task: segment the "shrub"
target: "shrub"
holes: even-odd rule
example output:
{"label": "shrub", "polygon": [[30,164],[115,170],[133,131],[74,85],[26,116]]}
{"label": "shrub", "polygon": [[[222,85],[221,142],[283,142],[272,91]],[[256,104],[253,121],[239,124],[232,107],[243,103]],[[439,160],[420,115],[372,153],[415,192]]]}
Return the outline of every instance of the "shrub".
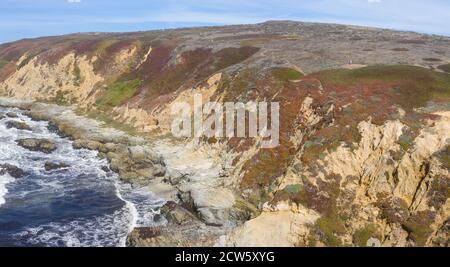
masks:
{"label": "shrub", "polygon": [[117,82],[110,86],[97,100],[97,105],[101,107],[112,107],[120,105],[130,98],[135,94],[137,90],[140,86],[143,81],[136,79],[132,80],[123,82]]}
{"label": "shrub", "polygon": [[441,162],[442,163],[444,168],[447,168],[450,172],[450,145],[447,145],[446,148],[439,153],[438,152],[438,157]]}
{"label": "shrub", "polygon": [[361,247],[366,247],[367,245],[367,241],[371,238],[376,238],[380,239],[375,225],[373,224],[369,224],[365,226],[365,227],[358,230],[354,233],[353,238],[353,242],[356,246]]}
{"label": "shrub", "polygon": [[9,61],[0,58],[0,69],[1,69],[10,62],[7,62]]}
{"label": "shrub", "polygon": [[302,188],[301,184],[290,184],[292,185],[287,185],[283,190],[288,193],[294,193],[292,194],[299,193],[302,189]]}
{"label": "shrub", "polygon": [[330,215],[319,218],[316,222],[316,232],[321,236],[321,240],[328,246],[333,247],[342,246],[342,242],[338,235],[345,234],[346,230],[344,224],[342,220],[339,216],[335,214]]}
{"label": "shrub", "polygon": [[346,87],[348,92],[351,87],[360,88],[364,86],[368,88],[373,87],[371,94],[377,93],[381,96],[385,95],[387,103],[386,104],[399,105],[407,111],[417,108],[426,106],[429,101],[435,101],[439,102],[446,101],[450,101],[450,74],[437,72],[426,68],[403,65],[377,65],[353,70],[339,69],[324,71],[311,75],[320,79],[325,88],[331,89],[338,87]]}
{"label": "shrub", "polygon": [[404,223],[403,222],[403,226],[409,233],[409,238],[414,241],[417,246],[422,246],[426,245],[426,243],[429,237],[433,232],[433,231],[430,227],[434,219],[435,215],[433,212],[426,210],[424,211],[420,211],[413,215]]}
{"label": "shrub", "polygon": [[412,145],[414,140],[413,136],[408,132],[403,132],[402,134],[397,141],[397,142],[405,152],[409,150],[409,149]]}
{"label": "shrub", "polygon": [[303,77],[304,75],[300,72],[291,68],[277,67],[272,70],[272,75],[277,79],[283,81],[288,81],[297,80]]}
{"label": "shrub", "polygon": [[81,82],[82,82],[81,71],[78,65],[75,65],[73,72],[74,78],[73,82],[74,86],[80,86]]}
{"label": "shrub", "polygon": [[241,62],[247,59],[260,50],[256,47],[247,46],[243,46],[245,47],[235,48],[227,48],[223,49],[217,53],[218,60],[216,61],[215,66],[217,70],[223,69],[225,68]]}
{"label": "shrub", "polygon": [[65,100],[64,92],[62,91],[57,91],[56,96],[50,100],[52,102],[57,104],[58,105],[65,105],[69,104],[69,102],[66,98]]}
{"label": "shrub", "polygon": [[407,203],[403,200],[399,198],[392,198],[390,199],[383,199],[379,201],[378,206],[381,210],[381,216],[382,218],[387,220],[388,223],[404,223],[409,215],[409,212]]}

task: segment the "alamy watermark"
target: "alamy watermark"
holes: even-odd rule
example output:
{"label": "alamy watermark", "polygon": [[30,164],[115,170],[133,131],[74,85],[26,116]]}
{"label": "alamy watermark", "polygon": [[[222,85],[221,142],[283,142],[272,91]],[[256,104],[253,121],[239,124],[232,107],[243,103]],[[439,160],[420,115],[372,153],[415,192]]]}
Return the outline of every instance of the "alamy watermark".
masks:
{"label": "alamy watermark", "polygon": [[227,102],[223,103],[217,102],[209,102],[203,103],[202,94],[194,94],[193,98],[193,106],[186,102],[174,102],[171,107],[171,112],[175,117],[171,125],[171,131],[174,136],[179,138],[184,137],[194,137],[199,138],[203,137],[220,139],[237,137],[242,138],[261,138],[261,148],[273,148],[279,146],[279,126],[280,128],[279,115],[280,107],[278,102],[257,102],[251,101],[246,103],[238,102]]}

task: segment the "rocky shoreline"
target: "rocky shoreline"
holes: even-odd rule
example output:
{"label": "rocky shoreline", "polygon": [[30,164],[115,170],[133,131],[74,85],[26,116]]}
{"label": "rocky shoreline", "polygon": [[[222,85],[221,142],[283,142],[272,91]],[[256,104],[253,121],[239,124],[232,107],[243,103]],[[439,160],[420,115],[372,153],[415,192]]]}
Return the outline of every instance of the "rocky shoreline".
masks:
{"label": "rocky shoreline", "polygon": [[[205,198],[202,194],[210,189],[202,182],[200,189],[188,183],[183,183],[183,179],[188,179],[189,174],[167,170],[165,162],[161,155],[155,152],[147,140],[141,137],[132,136],[122,131],[109,127],[98,121],[76,114],[75,107],[63,106],[9,98],[0,98],[0,106],[23,109],[25,114],[35,120],[44,120],[49,122],[51,129],[73,140],[73,146],[76,150],[81,148],[98,151],[99,156],[107,159],[111,170],[119,174],[121,181],[128,183],[135,187],[146,187],[153,193],[168,201],[165,205],[161,207],[160,212],[168,222],[166,226],[136,228],[128,235],[127,246],[215,246],[222,235],[226,235],[237,225],[241,223],[241,219],[249,213],[248,209],[240,207],[234,207],[232,202],[230,207],[219,209],[212,202],[211,207],[199,205],[198,199]],[[34,140],[21,140],[24,146]],[[58,163],[49,163],[49,168],[56,164]],[[190,195],[197,190],[197,196]],[[213,187],[214,183],[207,186]]]}
{"label": "rocky shoreline", "polygon": [[[53,130],[74,140],[73,145],[74,149],[79,149],[83,148],[98,151],[100,157],[107,158],[111,169],[119,174],[121,180],[136,185],[145,185],[148,181],[165,175],[165,170],[163,160],[145,146],[145,140],[142,138],[131,136],[121,131],[108,127],[104,127],[100,122],[77,115],[72,107],[63,107],[55,105],[27,101],[8,99],[4,98],[0,100],[0,106],[11,107],[15,107],[26,111],[23,113],[35,120],[42,120],[49,121]],[[48,152],[55,148],[41,140],[19,140],[20,145],[28,147],[31,149],[37,149],[42,146]]]}

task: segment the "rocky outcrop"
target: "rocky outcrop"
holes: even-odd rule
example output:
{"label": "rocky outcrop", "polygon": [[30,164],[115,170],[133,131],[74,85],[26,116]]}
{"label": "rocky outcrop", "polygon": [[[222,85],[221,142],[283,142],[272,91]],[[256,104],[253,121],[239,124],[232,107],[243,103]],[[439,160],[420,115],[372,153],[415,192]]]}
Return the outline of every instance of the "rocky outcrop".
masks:
{"label": "rocky outcrop", "polygon": [[32,129],[31,127],[24,122],[14,121],[7,121],[5,124],[8,129],[12,128],[16,128],[17,129],[31,131]]}
{"label": "rocky outcrop", "polygon": [[14,165],[8,164],[0,164],[0,175],[5,175],[3,174],[7,173],[14,178],[20,178],[26,175],[26,172],[24,171],[20,168]]}
{"label": "rocky outcrop", "polygon": [[73,146],[74,148],[78,149],[82,148],[99,151],[101,156],[107,158],[110,164],[110,169],[113,171],[118,173],[123,181],[144,185],[150,180],[156,177],[164,177],[166,171],[162,159],[152,152],[148,147],[140,146],[128,146],[123,144],[109,143],[102,143],[98,141],[82,139],[74,141]]}
{"label": "rocky outcrop", "polygon": [[[36,120],[45,120],[50,122],[54,131],[74,139],[73,147],[77,149],[88,149],[98,151],[100,156],[107,158],[110,164],[111,170],[117,172],[122,180],[139,186],[148,185],[150,181],[158,177],[164,177],[166,172],[163,159],[152,151],[152,150],[146,143],[144,139],[126,134],[125,132],[105,126],[98,121],[77,115],[72,109],[49,104],[35,103],[28,101],[17,101],[9,99],[2,99],[1,104],[5,106],[18,107],[27,110],[26,114]],[[23,139],[17,141],[19,145],[33,151],[40,151],[46,153],[50,153],[56,149],[56,145],[49,140],[41,139]]]}
{"label": "rocky outcrop", "polygon": [[17,118],[18,117],[17,113],[11,112],[7,112],[5,115],[10,118]]}
{"label": "rocky outcrop", "polygon": [[218,244],[222,246],[255,247],[266,247],[271,246],[284,247],[299,246],[307,244],[310,233],[310,225],[313,225],[320,216],[317,212],[308,209],[300,205],[284,203],[279,203],[275,206],[265,206],[261,214],[255,218],[246,222],[232,231],[229,235],[223,236],[219,239]]}
{"label": "rocky outcrop", "polygon": [[71,167],[68,164],[64,163],[58,163],[50,162],[46,162],[44,166],[45,170],[48,171],[59,169]]}
{"label": "rocky outcrop", "polygon": [[26,149],[33,151],[37,151],[49,154],[56,150],[57,148],[56,144],[52,141],[48,139],[26,138],[28,139],[20,139],[16,141],[18,145]]}
{"label": "rocky outcrop", "polygon": [[182,246],[196,247],[213,246],[221,235],[226,233],[231,229],[228,227],[217,227],[207,225],[196,217],[192,211],[188,210],[190,207],[184,208],[185,203],[179,204],[169,200],[160,210],[161,214],[167,219],[168,223],[167,225],[156,227],[139,227],[134,229],[127,238],[127,245],[137,247],[184,247]]}

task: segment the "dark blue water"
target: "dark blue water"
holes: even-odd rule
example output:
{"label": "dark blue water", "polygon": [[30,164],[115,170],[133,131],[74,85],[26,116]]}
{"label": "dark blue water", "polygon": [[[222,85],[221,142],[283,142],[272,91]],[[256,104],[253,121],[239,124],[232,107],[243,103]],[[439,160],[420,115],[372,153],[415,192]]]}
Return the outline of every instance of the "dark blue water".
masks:
{"label": "dark blue water", "polygon": [[[124,246],[127,235],[134,226],[146,226],[155,224],[153,217],[156,209],[164,203],[145,189],[134,189],[119,182],[116,174],[109,171],[104,171],[102,167],[107,166],[107,161],[98,157],[95,151],[73,149],[71,141],[49,130],[48,123],[43,121],[34,121],[21,114],[19,110],[0,108],[0,115],[12,111],[20,114],[18,118],[4,118],[0,120],[0,164],[9,163],[21,168],[28,174],[23,177],[14,179],[8,175],[0,175],[0,246]],[[19,138],[49,138],[57,143],[58,149],[51,154],[29,151],[18,146],[15,141]],[[5,123],[10,120],[23,121],[32,127],[32,131],[7,129]],[[64,163],[70,167],[49,171],[44,168],[45,162]]]}

